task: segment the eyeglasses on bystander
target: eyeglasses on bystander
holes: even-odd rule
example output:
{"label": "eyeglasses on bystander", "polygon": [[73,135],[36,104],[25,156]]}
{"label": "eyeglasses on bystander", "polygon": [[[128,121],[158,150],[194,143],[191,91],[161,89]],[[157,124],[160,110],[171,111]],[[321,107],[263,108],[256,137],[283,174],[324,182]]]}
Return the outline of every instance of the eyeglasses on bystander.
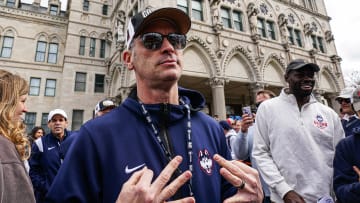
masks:
{"label": "eyeglasses on bystander", "polygon": [[340,105],[342,102],[348,103],[352,103],[351,102],[350,98],[338,98],[337,100]]}

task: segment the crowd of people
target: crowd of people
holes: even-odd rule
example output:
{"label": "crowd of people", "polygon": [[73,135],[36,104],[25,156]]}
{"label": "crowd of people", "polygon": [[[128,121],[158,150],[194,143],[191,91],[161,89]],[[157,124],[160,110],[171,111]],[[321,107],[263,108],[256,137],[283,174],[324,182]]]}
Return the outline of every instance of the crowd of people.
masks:
{"label": "crowd of people", "polygon": [[336,99],[341,106],[341,116],[329,107],[317,101],[312,94],[315,83],[315,75],[320,69],[318,65],[299,59],[292,60],[286,68],[284,78],[288,84],[278,96],[268,90],[257,91],[255,102],[257,109],[255,113],[245,106],[240,119],[228,119],[219,121],[201,111],[206,104],[202,94],[196,91],[182,88],[178,84],[183,68],[182,50],[186,45],[186,35],[192,24],[187,14],[176,8],[148,8],[132,17],[129,22],[126,49],[122,54],[123,60],[129,70],[135,73],[136,85],[126,100],[119,107],[110,99],[101,100],[95,107],[95,118],[85,123],[79,131],[67,131],[68,117],[63,109],[55,109],[49,112],[48,119],[49,134],[40,127],[35,127],[28,138],[25,134],[25,126],[21,117],[27,112],[26,103],[29,86],[23,78],[0,69],[0,202],[115,202],[119,203],[152,202],[157,203],[170,201],[179,202],[232,202],[275,203],[336,202],[343,203],[360,202],[360,147],[360,87],[343,90]]}

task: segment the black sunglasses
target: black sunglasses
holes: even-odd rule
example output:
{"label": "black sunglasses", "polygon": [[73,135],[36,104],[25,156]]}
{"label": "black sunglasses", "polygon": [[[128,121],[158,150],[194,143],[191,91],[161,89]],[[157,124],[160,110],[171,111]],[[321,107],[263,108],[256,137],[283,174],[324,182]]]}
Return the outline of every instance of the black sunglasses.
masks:
{"label": "black sunglasses", "polygon": [[351,103],[351,102],[350,98],[340,98],[338,99],[337,100],[340,105],[343,101],[346,103]]}
{"label": "black sunglasses", "polygon": [[167,35],[163,35],[159,33],[146,33],[140,36],[143,43],[144,47],[150,50],[155,50],[159,49],[162,45],[164,38],[168,38],[167,39],[174,48],[175,49],[181,49],[185,48],[186,44],[186,36],[181,34],[179,34],[171,33]]}

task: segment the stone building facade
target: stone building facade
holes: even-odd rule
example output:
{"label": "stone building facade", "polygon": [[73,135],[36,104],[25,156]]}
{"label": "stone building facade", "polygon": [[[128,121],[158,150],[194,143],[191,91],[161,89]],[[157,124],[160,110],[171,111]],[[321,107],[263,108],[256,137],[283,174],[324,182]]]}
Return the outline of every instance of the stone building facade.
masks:
{"label": "stone building facade", "polygon": [[338,105],[334,102],[334,98],[344,86],[344,82],[340,66],[341,59],[337,53],[326,10],[324,0],[108,0],[68,0],[66,10],[60,10],[62,3],[58,0],[48,0],[48,7],[40,7],[40,0],[36,0],[31,4],[26,4],[16,0],[0,0],[0,67],[19,74],[30,81],[30,95],[27,103],[29,111],[24,119],[30,128],[35,125],[46,126],[46,118],[49,111],[55,108],[63,108],[69,115],[69,129],[77,129],[85,122],[93,117],[93,110],[97,102],[106,97],[112,97],[119,102],[126,98],[130,90],[135,84],[134,73],[127,70],[121,60],[121,54],[125,46],[127,20],[135,13],[149,6],[158,7],[170,6],[179,8],[188,13],[192,20],[192,26],[187,39],[188,43],[184,51],[185,65],[180,85],[187,88],[195,89],[203,93],[207,101],[207,113],[224,118],[228,115],[241,115],[241,106],[254,104],[254,94],[262,88],[273,90],[277,94],[286,84],[283,77],[287,63],[292,59],[301,58],[318,64],[322,70],[316,75],[317,83],[314,92],[317,98],[324,103],[337,109]]}

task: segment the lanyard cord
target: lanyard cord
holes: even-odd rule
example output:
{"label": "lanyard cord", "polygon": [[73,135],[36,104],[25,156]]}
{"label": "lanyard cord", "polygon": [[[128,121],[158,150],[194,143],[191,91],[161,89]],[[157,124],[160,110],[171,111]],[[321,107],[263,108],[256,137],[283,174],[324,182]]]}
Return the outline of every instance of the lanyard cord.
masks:
{"label": "lanyard cord", "polygon": [[[193,173],[192,154],[193,154],[192,149],[192,143],[191,124],[191,120],[190,109],[189,105],[185,103],[182,99],[180,99],[180,103],[185,106],[185,107],[187,111],[187,131],[186,129],[187,135],[187,139],[188,167],[190,172]],[[151,127],[157,140],[166,156],[169,162],[172,158],[171,154],[169,151],[166,147],[160,136],[160,134],[158,130],[154,124],[149,113],[146,109],[143,103],[138,99],[138,101],[141,106],[142,112],[147,122]],[[193,196],[192,185],[192,177],[189,181],[188,186],[190,194],[190,196]],[[181,174],[182,173],[180,169],[178,167],[177,171]]]}

